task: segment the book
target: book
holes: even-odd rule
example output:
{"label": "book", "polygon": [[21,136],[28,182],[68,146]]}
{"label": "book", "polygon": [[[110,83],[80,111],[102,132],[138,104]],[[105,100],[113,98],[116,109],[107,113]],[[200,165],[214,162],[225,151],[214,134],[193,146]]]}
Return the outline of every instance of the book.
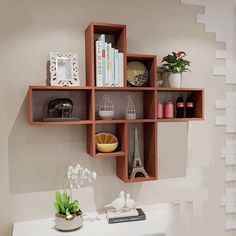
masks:
{"label": "book", "polygon": [[105,76],[104,74],[104,79],[103,86],[106,87],[108,86],[108,73],[107,62],[108,64],[107,55],[108,53],[107,48],[107,44],[105,41],[105,54],[104,58],[105,62],[104,65],[105,63],[104,68],[105,68],[104,72]]}
{"label": "book", "polygon": [[108,223],[110,224],[117,223],[128,222],[137,221],[146,220],[146,216],[144,212],[143,212],[141,208],[137,208],[138,215],[129,216],[119,217],[113,217],[111,218],[107,217]]}
{"label": "book", "polygon": [[118,55],[119,59],[118,66],[119,66],[118,75],[118,86],[120,87],[124,87],[124,66],[123,57],[123,53],[119,53],[119,57]]}
{"label": "book", "polygon": [[111,43],[108,43],[107,46],[107,86],[110,87],[112,86],[112,50]]}
{"label": "book", "polygon": [[103,86],[102,81],[102,73],[103,75],[102,70],[102,42],[98,40],[97,42],[96,40],[96,85],[97,87],[101,87]]}
{"label": "book", "polygon": [[113,87],[115,86],[115,82],[114,77],[115,79],[114,74],[114,50],[116,49],[112,48],[111,49],[111,73],[110,82],[110,86]]}
{"label": "book", "polygon": [[115,87],[118,87],[118,72],[119,68],[118,61],[119,63],[118,56],[118,49],[115,49],[114,52],[114,81]]}
{"label": "book", "polygon": [[123,217],[138,216],[139,214],[137,210],[135,209],[130,210],[128,209],[123,209],[118,212],[115,211],[117,210],[111,209],[113,210],[108,210],[107,213],[107,218],[112,218]]}
{"label": "book", "polygon": [[98,38],[99,42],[100,40],[102,44],[102,86],[106,86],[107,76],[107,66],[106,63],[107,65],[106,55],[107,57],[106,52],[107,50],[106,49],[105,34],[101,34]]}

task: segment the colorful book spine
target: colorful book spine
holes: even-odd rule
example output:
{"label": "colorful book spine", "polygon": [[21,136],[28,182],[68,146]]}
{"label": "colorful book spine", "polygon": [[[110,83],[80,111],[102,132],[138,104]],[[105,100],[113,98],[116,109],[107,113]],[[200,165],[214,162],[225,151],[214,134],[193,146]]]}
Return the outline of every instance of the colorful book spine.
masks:
{"label": "colorful book spine", "polygon": [[115,68],[114,65],[114,57],[115,51],[114,53],[114,48],[111,48],[111,87],[114,87],[115,85],[114,69]]}
{"label": "colorful book spine", "polygon": [[103,75],[102,68],[102,42],[98,40],[97,42],[96,40],[96,86],[98,87],[102,87],[103,85],[102,80],[103,82],[102,73]]}
{"label": "colorful book spine", "polygon": [[119,53],[119,61],[118,63],[119,69],[118,73],[119,71],[118,75],[119,77],[118,82],[118,86],[120,87],[124,87],[124,66],[123,53]]}
{"label": "colorful book spine", "polygon": [[105,70],[104,81],[103,86],[107,87],[108,85],[108,69],[106,68],[108,68],[107,64],[108,62],[107,57],[108,53],[107,48],[107,44],[105,41],[105,58],[104,56],[105,64],[104,66]]}
{"label": "colorful book spine", "polygon": [[118,75],[119,77],[118,72],[119,69],[118,60],[119,62],[118,57],[118,51],[116,48],[114,51],[114,79],[115,87],[118,87],[118,82],[119,84],[118,79],[119,81]]}
{"label": "colorful book spine", "polygon": [[106,63],[107,65],[106,54],[105,35],[103,34],[101,34],[98,39],[98,40],[102,42],[102,79],[103,83],[102,81],[103,86],[106,86],[107,69]]}
{"label": "colorful book spine", "polygon": [[111,52],[111,43],[108,43],[107,46],[107,86],[110,87],[111,87],[112,83],[111,79],[112,80],[112,78],[111,78],[112,76],[112,69],[111,62],[112,64],[111,55],[112,57]]}
{"label": "colorful book spine", "polygon": [[96,86],[99,87],[124,87],[124,64],[123,53],[119,53],[118,49],[116,49],[112,48],[112,44],[110,43],[105,42],[105,34],[101,34],[96,42]]}

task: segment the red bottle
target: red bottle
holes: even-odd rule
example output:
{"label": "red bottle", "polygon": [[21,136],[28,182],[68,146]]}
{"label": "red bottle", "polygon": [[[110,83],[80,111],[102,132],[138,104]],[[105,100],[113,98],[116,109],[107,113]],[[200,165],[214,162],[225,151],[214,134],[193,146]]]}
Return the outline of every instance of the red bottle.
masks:
{"label": "red bottle", "polygon": [[194,116],[194,104],[193,99],[191,95],[191,93],[187,98],[185,103],[186,111],[186,118],[193,118]]}
{"label": "red bottle", "polygon": [[176,118],[184,118],[184,109],[185,111],[184,106],[184,100],[181,94],[177,99],[176,102]]}

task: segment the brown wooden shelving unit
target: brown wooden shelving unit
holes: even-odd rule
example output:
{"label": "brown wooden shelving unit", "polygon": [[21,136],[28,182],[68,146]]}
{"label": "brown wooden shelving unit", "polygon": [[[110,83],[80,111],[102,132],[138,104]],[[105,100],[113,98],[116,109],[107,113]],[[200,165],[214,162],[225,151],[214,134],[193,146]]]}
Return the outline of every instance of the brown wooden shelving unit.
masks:
{"label": "brown wooden shelving unit", "polygon": [[[157,77],[156,73],[157,59],[155,55],[127,54],[126,45],[126,25],[107,24],[99,23],[91,23],[86,30],[86,40],[85,38],[86,46],[86,67],[87,75],[86,73],[87,86],[94,86],[95,98],[100,92],[104,92],[112,94],[112,92],[118,92],[121,94],[127,92],[133,93],[137,92],[141,93],[143,109],[142,116],[136,120],[115,119],[113,120],[97,120],[95,115],[94,125],[88,126],[88,136],[95,137],[97,124],[106,126],[113,125],[115,126],[115,134],[118,138],[120,144],[119,151],[110,154],[96,153],[95,142],[94,138],[89,138],[90,142],[88,146],[88,153],[92,156],[98,158],[111,156],[115,156],[117,160],[117,176],[125,182],[137,182],[145,180],[152,180],[157,179],[157,169],[156,160],[157,156],[156,149],[157,138],[156,107],[156,85]],[[95,51],[94,47],[97,34],[102,34],[102,33],[110,36],[112,45],[124,54],[124,62],[128,62],[133,60],[137,60],[143,62],[149,70],[149,83],[147,87],[128,87],[126,76],[126,69],[127,63],[124,63],[124,87],[95,87],[95,57],[94,53]],[[143,135],[145,142],[144,146],[149,147],[144,149],[144,162],[145,168],[150,177],[148,179],[140,178],[135,178],[135,180],[130,180],[128,176],[128,165],[129,159],[128,152],[129,148],[128,139],[128,129],[133,124],[141,124],[144,126]],[[95,106],[96,108],[96,101],[94,101]],[[150,130],[153,135],[150,135]],[[149,141],[149,144],[145,143]]]}
{"label": "brown wooden shelving unit", "polygon": [[[92,23],[89,24],[85,32],[86,62],[86,87],[62,87],[40,86],[30,86],[28,91],[29,101],[29,120],[32,125],[74,125],[87,124],[87,150],[88,154],[95,158],[109,158],[116,157],[116,175],[125,182],[129,183],[156,180],[157,176],[157,126],[158,122],[183,122],[203,119],[204,90],[202,89],[183,88],[179,89],[161,88],[157,88],[157,75],[156,71],[157,65],[157,55],[127,54],[126,45],[126,25],[99,23]],[[124,87],[95,87],[95,42],[99,34],[108,34],[113,46],[123,53],[124,57],[124,82]],[[99,120],[96,116],[96,96],[104,92],[111,94],[116,93],[124,94],[131,93],[140,94],[142,105],[142,115],[135,120],[127,120],[121,117],[111,120]],[[197,106],[197,117],[189,119],[157,119],[157,110],[156,105],[159,94],[172,93],[177,93],[180,92],[192,92]],[[45,105],[48,101],[57,96],[61,96],[73,98],[75,102],[74,106],[76,111],[76,116],[80,117],[80,121],[52,122],[42,122],[42,118],[45,114]],[[134,179],[130,179],[128,175],[130,142],[129,141],[129,134],[136,125],[142,127],[143,157],[144,166],[149,176],[148,178],[138,177]],[[145,87],[129,87],[127,82],[126,73],[127,63],[133,60],[142,61],[148,69],[149,73],[149,84]],[[95,145],[95,135],[99,128],[110,129],[112,128],[119,141],[119,145],[116,151],[111,153],[97,153]]]}
{"label": "brown wooden shelving unit", "polygon": [[204,118],[204,89],[202,88],[157,88],[157,100],[159,100],[163,102],[165,102],[165,97],[166,99],[170,99],[170,98],[174,101],[175,101],[178,94],[181,94],[186,97],[187,95],[191,93],[195,106],[195,113],[194,118],[182,118],[162,119],[158,119],[158,122],[183,122],[194,121],[203,120]]}
{"label": "brown wooden shelving unit", "polygon": [[[72,87],[50,86],[29,86],[28,92],[29,110],[29,120],[31,125],[66,125],[93,124],[93,115],[94,113],[92,104],[93,96],[94,91],[92,87],[84,87],[76,86]],[[75,117],[79,117],[80,119],[79,121],[47,122],[43,122],[41,118],[46,117],[47,109],[46,105],[51,99],[59,97],[66,97],[71,98],[74,102],[74,108]]]}

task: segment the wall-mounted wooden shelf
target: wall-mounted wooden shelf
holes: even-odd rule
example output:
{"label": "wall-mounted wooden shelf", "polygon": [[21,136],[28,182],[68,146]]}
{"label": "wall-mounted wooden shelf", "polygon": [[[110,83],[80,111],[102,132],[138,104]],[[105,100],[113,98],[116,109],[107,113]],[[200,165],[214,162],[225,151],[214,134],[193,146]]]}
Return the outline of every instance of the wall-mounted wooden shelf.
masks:
{"label": "wall-mounted wooden shelf", "polygon": [[85,91],[89,90],[88,91],[93,89],[93,87],[85,86],[72,86],[68,87],[64,86],[29,86],[29,89],[33,91],[39,90],[44,91],[49,90],[56,91],[54,90],[63,91],[69,91],[67,90],[72,91],[72,90],[74,91],[76,90],[81,91]]}
{"label": "wall-mounted wooden shelf", "polygon": [[190,93],[192,97],[194,105],[194,117],[192,118],[183,118],[163,119],[158,119],[158,122],[181,122],[196,121],[203,120],[204,118],[204,89],[202,88],[157,88],[157,97],[158,101],[160,101],[164,103],[170,101],[175,102],[177,98],[180,94],[186,99],[186,98]]}
{"label": "wall-mounted wooden shelf", "polygon": [[95,91],[131,91],[129,92],[135,91],[133,92],[138,91],[155,91],[156,89],[156,87],[95,87]]}
{"label": "wall-mounted wooden shelf", "polygon": [[[93,91],[92,87],[72,87],[50,86],[29,86],[28,92],[29,108],[29,120],[32,125],[67,125],[92,124],[93,118],[93,111],[92,107]],[[73,116],[80,119],[77,121],[66,121],[42,122],[43,118],[47,117],[47,106],[50,101],[57,98],[65,98],[63,97],[70,98],[73,102]]]}
{"label": "wall-mounted wooden shelf", "polygon": [[134,119],[132,120],[96,120],[95,123],[98,124],[105,124],[120,123],[143,123],[150,122],[154,122],[157,120],[155,119]]}
{"label": "wall-mounted wooden shelf", "polygon": [[69,121],[53,122],[45,122],[41,121],[43,122],[32,121],[31,124],[31,125],[38,126],[42,126],[57,125],[84,125],[91,124],[94,122],[87,120],[84,120],[80,121]]}
{"label": "wall-mounted wooden shelf", "polygon": [[[114,24],[110,24],[93,22],[91,23],[90,23],[85,32],[85,39],[86,61],[86,85],[89,86],[95,86],[95,42],[100,34],[110,35],[109,36],[111,44],[112,42],[112,47],[116,48],[117,49],[124,54],[123,55],[124,62],[126,61],[126,25]],[[126,81],[126,64],[124,63],[124,81]]]}
{"label": "wall-mounted wooden shelf", "polygon": [[[30,86],[28,91],[29,103],[29,118],[30,124],[38,126],[43,125],[87,125],[87,150],[88,154],[95,158],[111,158],[116,157],[116,173],[118,177],[127,183],[157,180],[157,126],[158,122],[185,122],[203,119],[204,101],[204,89],[183,88],[179,89],[165,88],[157,88],[157,59],[156,55],[127,54],[126,49],[126,25],[99,23],[92,22],[87,28],[85,32],[86,62],[86,86],[76,87],[42,86]],[[95,78],[95,42],[100,34],[104,34],[108,35],[113,47],[118,49],[124,56],[124,87],[96,87]],[[192,92],[196,106],[196,117],[190,118],[157,119],[157,100],[161,99],[168,96],[176,96],[179,92],[184,93]],[[125,114],[126,107],[123,106],[128,102],[125,100],[127,95],[135,95],[138,105],[136,106],[137,116],[137,120],[126,120],[124,116],[117,116],[112,120],[100,120],[96,114],[98,110],[98,106],[104,93],[109,95],[117,102],[116,107],[120,106]],[[61,97],[70,98],[74,104],[73,116],[78,117],[81,121],[49,122],[43,122],[42,118],[46,116],[46,109],[49,101]],[[149,178],[137,177],[133,179],[129,179],[129,162],[131,161],[133,149],[133,135],[135,126],[138,130],[141,145],[140,146],[144,166]],[[149,81],[146,87],[129,87],[126,74],[127,63],[133,60],[143,62],[146,66],[149,73]],[[96,151],[95,140],[95,136],[97,132],[111,132],[118,138],[119,144],[117,150],[111,153],[100,153]]]}
{"label": "wall-mounted wooden shelf", "polygon": [[95,156],[97,158],[101,158],[106,157],[104,158],[109,157],[123,157],[127,154],[126,153],[122,151],[117,151],[119,152],[105,153],[96,153]]}
{"label": "wall-mounted wooden shelf", "polygon": [[161,119],[157,119],[157,122],[183,122],[196,121],[200,121],[205,119],[203,118],[165,118]]}
{"label": "wall-mounted wooden shelf", "polygon": [[[149,78],[147,87],[145,88],[149,88],[156,87],[157,77],[156,71],[157,69],[157,59],[156,55],[152,55],[134,54],[127,54],[127,63],[131,61],[137,61],[141,62],[145,65],[148,70],[149,74]],[[128,87],[128,84],[127,85]]]}
{"label": "wall-mounted wooden shelf", "polygon": [[125,182],[130,183],[135,183],[139,182],[152,181],[156,180],[156,177],[148,176],[147,178],[143,177],[137,177],[134,179],[129,179]]}

